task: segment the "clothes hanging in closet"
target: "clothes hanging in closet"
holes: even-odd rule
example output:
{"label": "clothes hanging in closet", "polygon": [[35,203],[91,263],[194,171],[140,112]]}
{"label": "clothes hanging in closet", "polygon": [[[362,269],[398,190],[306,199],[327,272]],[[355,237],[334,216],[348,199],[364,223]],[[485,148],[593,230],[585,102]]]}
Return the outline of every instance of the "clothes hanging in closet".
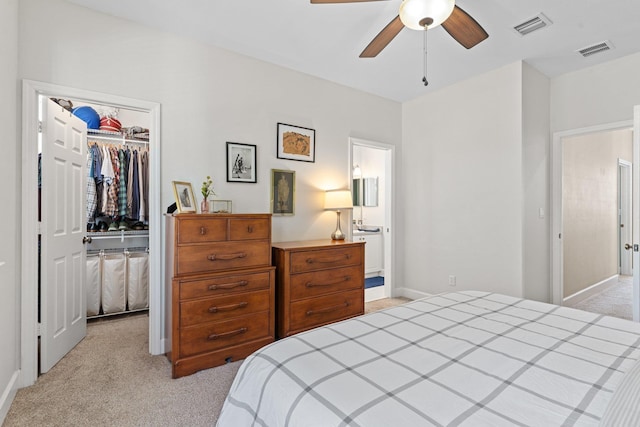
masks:
{"label": "clothes hanging in closet", "polygon": [[126,146],[118,147],[112,144],[100,142],[91,144],[88,153],[87,164],[88,168],[87,201],[87,223],[93,223],[98,216],[119,217],[137,221],[148,221],[148,170],[149,164],[148,152],[145,148],[140,150]]}

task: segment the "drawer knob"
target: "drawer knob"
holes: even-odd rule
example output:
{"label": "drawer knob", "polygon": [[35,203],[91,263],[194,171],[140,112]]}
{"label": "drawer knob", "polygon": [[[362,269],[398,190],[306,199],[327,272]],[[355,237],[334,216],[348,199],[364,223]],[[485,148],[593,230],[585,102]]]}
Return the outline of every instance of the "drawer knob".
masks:
{"label": "drawer knob", "polygon": [[346,300],[344,303],[339,305],[325,308],[316,310],[308,310],[306,313],[307,316],[311,316],[317,314],[322,314],[338,310],[345,308],[349,306],[349,304]]}
{"label": "drawer knob", "polygon": [[249,225],[248,227],[247,225],[247,232],[249,233],[253,233],[253,226]]}
{"label": "drawer knob", "polygon": [[319,287],[324,287],[331,286],[339,284],[343,282],[348,282],[351,280],[351,276],[344,276],[343,278],[339,278],[336,280],[330,282],[320,283],[314,283],[310,281],[305,284],[306,288]]}
{"label": "drawer knob", "polygon": [[221,311],[230,311],[246,307],[248,304],[248,302],[243,302],[236,304],[232,304],[224,306],[213,306],[208,309],[209,313],[217,313]]}
{"label": "drawer knob", "polygon": [[244,280],[240,281],[231,283],[215,285],[211,285],[207,288],[211,291],[214,291],[220,289],[233,289],[233,288],[246,286],[248,283],[248,281]]}
{"label": "drawer knob", "polygon": [[211,261],[224,260],[230,260],[242,258],[244,258],[248,255],[245,253],[234,253],[232,254],[212,254],[207,257],[207,259]]}
{"label": "drawer knob", "polygon": [[206,228],[203,226],[201,226],[200,229],[200,233],[201,235],[205,235],[206,233]]}
{"label": "drawer knob", "polygon": [[218,334],[212,334],[207,337],[208,340],[213,340],[230,337],[242,334],[246,332],[247,328],[246,327],[242,327],[242,328],[236,330]]}
{"label": "drawer knob", "polygon": [[351,254],[345,254],[342,256],[336,257],[314,258],[307,258],[306,261],[307,264],[320,263],[335,263],[344,260],[348,260],[351,258]]}

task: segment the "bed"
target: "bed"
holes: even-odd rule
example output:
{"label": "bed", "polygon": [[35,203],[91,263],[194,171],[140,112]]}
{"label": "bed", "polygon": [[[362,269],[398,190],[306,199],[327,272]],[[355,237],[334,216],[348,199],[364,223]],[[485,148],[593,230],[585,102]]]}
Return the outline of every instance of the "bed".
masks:
{"label": "bed", "polygon": [[437,295],[298,334],[266,346],[248,357],[241,366],[230,390],[217,423],[218,427],[257,426],[505,426],[524,425],[553,426],[640,425],[637,409],[640,391],[640,324],[620,319],[493,293],[466,291]]}

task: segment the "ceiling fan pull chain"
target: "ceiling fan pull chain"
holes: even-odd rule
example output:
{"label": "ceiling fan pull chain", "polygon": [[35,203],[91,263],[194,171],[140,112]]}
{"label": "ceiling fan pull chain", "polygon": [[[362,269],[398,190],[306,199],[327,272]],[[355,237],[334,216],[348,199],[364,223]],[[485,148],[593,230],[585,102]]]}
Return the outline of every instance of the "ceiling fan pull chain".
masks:
{"label": "ceiling fan pull chain", "polygon": [[426,24],[424,30],[423,48],[424,54],[423,75],[422,81],[424,85],[424,86],[428,86],[427,75],[427,34],[428,32]]}

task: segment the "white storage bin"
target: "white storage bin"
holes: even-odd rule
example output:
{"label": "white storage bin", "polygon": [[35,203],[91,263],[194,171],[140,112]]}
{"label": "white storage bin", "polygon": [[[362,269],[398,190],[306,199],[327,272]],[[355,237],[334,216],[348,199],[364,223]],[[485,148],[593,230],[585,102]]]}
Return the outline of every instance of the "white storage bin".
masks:
{"label": "white storage bin", "polygon": [[86,259],[86,313],[87,317],[96,316],[100,314],[101,296],[101,258],[97,255],[89,255]]}
{"label": "white storage bin", "polygon": [[126,261],[124,253],[118,254],[104,254],[102,263],[103,267],[102,280],[102,303],[103,313],[106,314],[122,312],[126,310]]}
{"label": "white storage bin", "polygon": [[149,257],[148,253],[140,252],[127,253],[127,300],[129,310],[143,309],[148,308],[149,278]]}

